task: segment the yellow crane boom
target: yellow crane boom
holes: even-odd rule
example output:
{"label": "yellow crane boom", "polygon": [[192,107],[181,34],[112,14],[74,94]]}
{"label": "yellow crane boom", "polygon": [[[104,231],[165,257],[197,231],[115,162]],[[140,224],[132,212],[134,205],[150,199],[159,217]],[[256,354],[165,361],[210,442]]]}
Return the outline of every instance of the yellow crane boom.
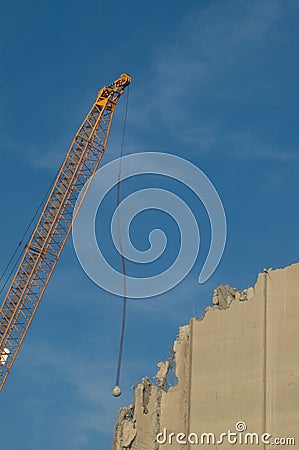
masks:
{"label": "yellow crane boom", "polygon": [[[86,182],[88,187],[105,151],[115,107],[125,88],[131,83],[130,75],[123,74],[119,79],[101,89],[91,109],[76,134],[63,163],[35,228],[26,247],[22,258],[0,309],[0,391],[1,391],[14,362],[41,299],[70,232],[74,218],[73,212],[80,192]],[[81,205],[84,196],[80,200]]]}

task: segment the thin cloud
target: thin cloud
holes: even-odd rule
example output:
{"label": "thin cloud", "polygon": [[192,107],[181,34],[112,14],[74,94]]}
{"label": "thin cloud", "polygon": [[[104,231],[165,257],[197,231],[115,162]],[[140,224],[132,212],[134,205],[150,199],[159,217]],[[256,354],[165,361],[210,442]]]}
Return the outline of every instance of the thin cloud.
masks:
{"label": "thin cloud", "polygon": [[[269,35],[275,44],[285,39],[277,26],[284,17],[284,11],[280,2],[264,0],[247,3],[234,2],[230,3],[215,2],[203,11],[199,5],[187,14],[169,42],[164,44],[151,62],[150,82],[145,84],[143,96],[136,101],[129,113],[130,127],[132,133],[140,126],[147,134],[148,122],[153,130],[159,125],[169,136],[171,142],[177,142],[176,148],[183,145],[185,150],[205,155],[218,154],[225,148],[225,155],[234,159],[251,160],[266,159],[270,161],[288,162],[299,159],[297,149],[287,146],[283,150],[266,139],[264,143],[254,132],[240,130],[237,124],[235,132],[231,126],[227,126],[224,118],[219,115],[214,100],[229,105],[233,102],[245,110],[249,106],[257,107],[259,99],[240,85],[223,84],[222,78],[229,77],[242,69],[245,53],[257,52]],[[269,78],[266,83],[255,78],[255,89],[261,93],[262,98],[274,107],[280,95]],[[208,118],[205,113],[205,109],[211,100],[216,112],[213,118]]]}

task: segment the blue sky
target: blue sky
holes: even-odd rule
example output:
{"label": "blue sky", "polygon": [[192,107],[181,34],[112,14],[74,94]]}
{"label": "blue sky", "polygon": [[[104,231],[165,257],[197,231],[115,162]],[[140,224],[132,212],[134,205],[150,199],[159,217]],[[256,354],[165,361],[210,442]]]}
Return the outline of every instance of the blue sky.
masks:
{"label": "blue sky", "polygon": [[[10,450],[90,450],[110,448],[117,409],[133,401],[133,393],[130,387],[146,375],[152,377],[156,371],[156,363],[168,355],[179,326],[187,323],[191,316],[200,316],[211,300],[213,288],[223,282],[242,289],[254,284],[258,272],[265,267],[279,268],[298,261],[299,242],[298,229],[299,154],[298,149],[298,31],[299,5],[298,0],[238,2],[206,1],[142,3],[135,1],[109,3],[100,1],[42,2],[29,0],[2,3],[1,26],[1,266],[2,270],[65,155],[75,133],[100,88],[125,72],[132,75],[126,136],[125,152],[162,151],[187,158],[205,172],[219,192],[226,212],[228,228],[227,246],[218,269],[208,282],[199,287],[197,279],[209,246],[209,225],[204,209],[189,192],[164,180],[146,178],[123,188],[123,195],[139,186],[156,185],[178,189],[198,218],[203,232],[201,253],[193,269],[186,279],[170,292],[153,299],[129,302],[121,384],[124,394],[115,400],[110,393],[114,384],[120,326],[121,302],[93,284],[80,267],[70,239],[57,266],[1,397],[0,419],[5,435],[5,447]],[[149,228],[160,226],[178,243],[175,226],[167,218],[146,212],[132,228],[133,240],[140,249],[145,248]],[[118,106],[103,164],[119,156],[125,104],[124,98]],[[103,227],[109,216],[107,211],[98,222],[98,232],[104,234]],[[119,268],[120,261],[115,257],[115,266]],[[168,258],[174,257],[172,246]]]}

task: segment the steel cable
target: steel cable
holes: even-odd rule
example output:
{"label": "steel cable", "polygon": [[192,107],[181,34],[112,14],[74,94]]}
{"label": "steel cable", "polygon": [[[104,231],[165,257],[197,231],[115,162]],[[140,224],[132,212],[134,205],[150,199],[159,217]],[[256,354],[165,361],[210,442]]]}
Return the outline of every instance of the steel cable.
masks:
{"label": "steel cable", "polygon": [[[22,244],[35,219],[38,214],[48,195],[51,189],[56,178],[56,174],[55,176],[51,182],[47,191],[38,206],[33,216],[23,234],[20,240],[12,254],[0,278],[0,282],[1,282],[9,268],[15,257]],[[13,271],[16,266],[16,264],[14,264],[12,271],[9,273],[1,290],[0,293],[1,294],[9,279]],[[18,257],[17,261],[19,261],[20,257]]]}
{"label": "steel cable", "polygon": [[122,138],[121,147],[120,157],[118,178],[117,191],[117,215],[118,233],[118,237],[120,253],[122,265],[123,279],[123,304],[121,324],[121,329],[119,349],[117,369],[116,376],[116,386],[119,386],[120,378],[121,366],[123,349],[125,329],[127,308],[127,300],[126,277],[126,266],[125,259],[123,251],[123,247],[121,234],[121,230],[120,203],[121,174],[121,166],[123,154],[126,127],[127,119],[128,108],[129,94],[129,89],[128,87],[127,94],[124,123]]}

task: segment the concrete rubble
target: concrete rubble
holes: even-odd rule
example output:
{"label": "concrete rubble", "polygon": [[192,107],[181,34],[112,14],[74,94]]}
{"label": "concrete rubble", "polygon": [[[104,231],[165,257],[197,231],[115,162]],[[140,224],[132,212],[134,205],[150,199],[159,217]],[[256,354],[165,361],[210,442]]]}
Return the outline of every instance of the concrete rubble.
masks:
{"label": "concrete rubble", "polygon": [[[158,370],[153,383],[145,376],[135,389],[135,403],[127,408],[120,408],[116,425],[112,450],[138,450],[181,449],[182,445],[174,441],[161,444],[157,442],[157,434],[165,430],[176,433],[188,433],[201,430],[207,432],[215,430],[220,433],[234,426],[239,419],[250,425],[251,431],[260,432],[264,430],[281,435],[297,435],[299,428],[299,419],[294,416],[299,406],[299,366],[297,345],[299,338],[298,328],[299,312],[299,264],[295,264],[284,269],[259,274],[256,286],[240,291],[227,285],[221,285],[214,290],[212,301],[213,306],[207,307],[204,316],[200,319],[191,319],[189,324],[181,327],[173,346],[172,354],[169,360],[157,363]],[[168,380],[169,372],[174,369],[177,380],[176,386],[169,386]],[[205,449],[211,446],[200,445]],[[223,445],[221,449],[231,448]],[[188,444],[185,448],[194,448]],[[252,445],[253,449],[261,447]]]}

